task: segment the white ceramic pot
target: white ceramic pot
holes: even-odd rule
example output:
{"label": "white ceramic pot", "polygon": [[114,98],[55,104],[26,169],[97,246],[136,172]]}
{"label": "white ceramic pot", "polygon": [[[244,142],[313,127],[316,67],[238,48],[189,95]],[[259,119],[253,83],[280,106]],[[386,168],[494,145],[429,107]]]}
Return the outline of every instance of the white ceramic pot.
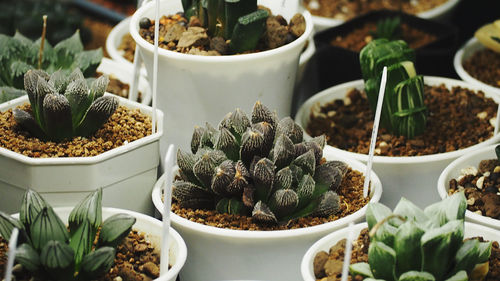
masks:
{"label": "white ceramic pot", "polygon": [[[401,197],[405,197],[419,206],[423,207],[440,200],[435,188],[438,178],[441,172],[450,162],[459,157],[481,148],[500,141],[500,133],[484,142],[462,149],[456,151],[422,156],[402,157],[373,156],[373,169],[378,174],[382,181],[386,191],[381,198],[381,202],[393,209],[399,201]],[[318,111],[320,106],[337,99],[343,99],[349,89],[355,88],[362,89],[364,88],[363,80],[357,80],[329,88],[317,94],[310,98],[301,106],[296,115],[295,122],[305,128],[309,122],[310,114],[311,110]],[[496,103],[500,103],[500,98],[484,88],[457,80],[438,77],[427,76],[423,79],[427,85],[438,85],[443,84],[448,88],[454,86],[458,86],[476,91],[480,90],[484,91],[486,97],[492,98]],[[327,145],[323,151],[332,151],[336,154],[342,156],[356,159],[366,163],[369,155],[351,152],[343,150]]]}
{"label": "white ceramic pot", "polygon": [[315,44],[312,36],[308,39],[307,43],[307,47],[303,51],[300,56],[299,62],[299,66],[297,72],[297,79],[296,84],[300,83],[302,79],[304,71],[309,61],[314,54],[316,50]]}
{"label": "white ceramic pot", "polygon": [[470,58],[475,52],[482,50],[486,48],[476,39],[478,38],[473,37],[461,48],[457,52],[454,57],[454,66],[455,70],[461,79],[474,85],[477,85],[484,88],[493,93],[500,95],[500,87],[495,87],[487,84],[473,77],[464,69],[463,64],[466,60]]}
{"label": "white ceramic pot", "polygon": [[[15,152],[0,147],[0,210],[10,213],[18,210],[25,190],[29,188],[37,190],[53,207],[74,205],[80,201],[89,193],[100,187],[103,189],[103,206],[118,207],[152,215],[153,209],[149,195],[157,179],[157,168],[159,164],[159,140],[163,133],[163,113],[157,109],[158,129],[156,133],[113,149],[96,156],[88,157],[44,158],[31,158]],[[139,109],[142,113],[151,116],[153,108],[118,97],[120,105],[132,109]],[[0,111],[5,111],[28,102],[28,96],[23,96],[0,105]]]}
{"label": "white ceramic pot", "polygon": [[[222,229],[193,222],[171,213],[172,225],[182,236],[186,242],[190,253],[184,269],[181,273],[181,280],[201,280],[205,281],[220,280],[265,280],[282,281],[300,280],[300,259],[303,254],[316,240],[330,232],[345,226],[351,222],[359,222],[363,220],[367,206],[350,215],[335,221],[316,226],[291,230],[269,231],[250,231]],[[161,177],[153,190],[152,198],[157,211],[163,213],[163,203],[161,197],[161,192],[165,178]],[[346,162],[352,169],[364,172],[367,166],[355,160],[335,156],[324,153],[324,157],[329,160],[337,159]],[[373,189],[370,202],[378,202],[382,193],[382,186],[376,174],[372,172],[371,177]]]}
{"label": "white ceramic pot", "polygon": [[[162,231],[163,225],[161,221],[146,215],[128,210],[113,208],[102,208],[102,215],[103,221],[110,216],[121,213],[130,215],[136,218],[136,223],[134,224],[132,229],[144,234],[146,241],[149,241],[158,253],[160,253],[162,236]],[[169,229],[169,263],[171,266],[170,270],[165,274],[154,280],[157,281],[175,281],[187,258],[187,248],[185,243],[181,236],[172,228]],[[73,207],[60,207],[54,209],[57,215],[67,224],[68,219]],[[19,214],[14,214],[15,219],[19,217]]]}
{"label": "white ceramic pot", "polygon": [[[459,178],[462,169],[470,166],[477,168],[482,160],[492,159],[496,159],[495,149],[496,145],[491,145],[477,150],[462,156],[450,163],[442,172],[438,180],[437,189],[439,194],[442,199],[448,197],[449,184],[450,180]],[[485,216],[483,216],[467,210],[466,213],[466,220],[500,230],[500,220]]]}
{"label": "white ceramic pot", "polygon": [[[318,252],[324,251],[328,253],[330,248],[339,241],[347,238],[349,231],[348,227],[334,232],[322,238],[309,248],[303,257],[301,265],[301,273],[304,281],[315,281],[316,279],[314,275],[313,264],[314,258]],[[500,241],[500,232],[496,230],[477,224],[465,222],[465,230],[464,237],[474,237],[481,236],[485,239],[491,241]],[[354,225],[354,237],[358,237],[361,230],[368,227],[367,223],[363,223]]]}
{"label": "white ceramic pot", "polygon": [[[303,13],[306,21],[306,30],[304,34],[294,41],[276,49],[250,54],[226,56],[206,56],[192,55],[175,52],[160,48],[158,62],[158,107],[166,113],[164,127],[169,129],[162,144],[172,143],[176,145],[187,149],[194,126],[206,121],[214,125],[219,123],[221,116],[221,112],[229,112],[240,106],[245,112],[250,112],[252,106],[258,99],[272,110],[277,110],[278,116],[286,116],[290,114],[293,90],[296,77],[300,54],[313,29],[312,19],[307,11]],[[151,2],[139,9],[132,17],[130,25],[130,32],[136,43],[144,60],[150,81],[152,82],[154,46],[142,38],[139,34],[139,20],[144,17],[154,18],[155,3]],[[181,1],[163,0],[161,4],[160,14],[174,14],[182,9]],[[278,4],[276,0],[264,0],[257,2],[269,7]],[[162,151],[166,150],[166,146],[162,146]]]}
{"label": "white ceramic pot", "polygon": [[[128,65],[117,61],[111,60],[107,58],[103,58],[100,65],[98,66],[97,71],[112,77],[119,80],[123,83],[131,85],[133,78],[133,64]],[[142,93],[142,98],[141,103],[147,105],[151,104],[152,98],[151,88],[146,78],[142,76],[139,79],[138,91]]]}
{"label": "white ceramic pot", "polygon": [[[454,9],[460,0],[448,0],[448,1],[434,8],[417,14],[417,16],[423,18],[442,22],[446,22],[451,17],[453,9]],[[336,26],[341,24],[345,22],[344,20],[337,19],[319,16],[312,16],[315,31],[318,32],[328,28]]]}

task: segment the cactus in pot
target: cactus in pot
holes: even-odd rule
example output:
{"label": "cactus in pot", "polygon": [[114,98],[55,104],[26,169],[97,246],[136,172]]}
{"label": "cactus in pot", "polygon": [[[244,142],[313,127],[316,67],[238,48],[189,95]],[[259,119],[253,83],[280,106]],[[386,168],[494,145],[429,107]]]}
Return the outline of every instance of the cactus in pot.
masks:
{"label": "cactus in pot", "polygon": [[351,275],[360,275],[369,280],[382,279],[388,281],[396,280],[400,281],[419,280],[428,281],[438,280],[451,281],[482,280],[488,272],[488,260],[491,253],[491,242],[481,242],[477,239],[464,240],[464,219],[467,202],[463,193],[457,193],[440,202],[433,204],[422,210],[409,201],[403,198],[392,212],[389,208],[379,203],[369,203],[366,218],[370,232],[370,244],[368,252],[368,263],[357,263],[350,266]]}
{"label": "cactus in pot", "polygon": [[336,191],[340,184],[347,169],[347,165],[339,161],[326,161],[322,156],[322,149],[326,142],[323,136],[307,141],[303,141],[303,131],[291,118],[286,117],[278,121],[276,115],[259,102],[254,105],[251,120],[239,109],[227,114],[216,129],[207,124],[206,128],[198,127],[194,130],[191,145],[191,153],[179,150],[177,154],[180,178],[173,183],[173,196],[182,207],[215,209],[221,213],[249,215],[258,222],[279,223],[310,215],[319,216],[328,216],[340,211],[340,201]]}
{"label": "cactus in pot", "polygon": [[27,270],[36,276],[48,280],[74,281],[85,280],[94,280],[107,273],[113,264],[115,257],[115,248],[129,233],[136,219],[126,214],[119,214],[111,216],[103,222],[101,204],[102,190],[99,189],[90,194],[73,209],[69,217],[69,224],[67,228],[49,204],[35,191],[29,190],[25,193],[18,220],[0,211],[0,236],[9,241],[13,228],[18,228],[20,232],[16,254],[16,262],[22,265]]}

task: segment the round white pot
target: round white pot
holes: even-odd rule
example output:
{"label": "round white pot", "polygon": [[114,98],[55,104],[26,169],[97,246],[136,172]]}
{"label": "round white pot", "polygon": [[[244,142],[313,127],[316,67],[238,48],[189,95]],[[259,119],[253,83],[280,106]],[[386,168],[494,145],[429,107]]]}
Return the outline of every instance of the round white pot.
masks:
{"label": "round white pot", "polygon": [[[359,222],[363,220],[367,206],[350,215],[335,221],[316,226],[291,230],[269,231],[250,231],[222,229],[193,222],[179,216],[172,212],[172,225],[182,236],[186,242],[190,253],[184,269],[181,273],[181,280],[202,280],[206,281],[219,280],[265,280],[282,281],[300,280],[299,266],[301,257],[308,247],[321,237],[352,222]],[[161,190],[163,189],[164,177],[160,177],[153,191],[152,198],[157,211],[163,213],[163,203],[161,197]],[[373,189],[370,194],[371,198],[370,202],[378,202],[382,193],[382,186],[376,174],[372,171],[371,178]],[[330,160],[336,159],[346,162],[352,169],[365,172],[366,166],[355,160],[339,157],[324,153],[324,157]]]}
{"label": "round white pot", "polygon": [[[130,215],[136,218],[136,222],[132,229],[144,234],[146,241],[149,241],[158,253],[160,253],[162,236],[162,231],[163,225],[161,221],[146,215],[139,213],[123,209],[111,208],[102,208],[102,217],[103,221],[110,216],[121,213]],[[169,229],[169,264],[172,266],[167,273],[154,280],[157,281],[175,281],[187,258],[187,248],[185,243],[181,236],[172,228]],[[67,224],[68,219],[73,207],[60,207],[54,209],[57,215]],[[19,217],[19,214],[14,214],[15,219]]]}
{"label": "round white pot", "polygon": [[[304,281],[315,281],[316,279],[314,275],[313,264],[314,258],[318,252],[324,251],[328,253],[329,249],[339,241],[347,238],[349,231],[348,227],[334,232],[322,238],[309,248],[303,257],[301,265],[301,273]],[[500,232],[484,226],[472,223],[465,222],[465,230],[464,237],[472,237],[481,236],[485,239],[491,241],[500,241]],[[361,230],[368,227],[367,223],[353,225],[355,236],[354,237],[358,237]]]}
{"label": "round white pot", "polygon": [[[491,145],[477,150],[462,156],[450,163],[442,172],[438,180],[437,189],[439,194],[442,199],[448,197],[449,184],[450,180],[459,178],[462,169],[470,166],[477,168],[482,160],[492,159],[496,159],[495,148],[496,145]],[[500,220],[485,216],[483,216],[467,210],[465,216],[466,216],[466,220],[500,230]]]}
{"label": "round white pot", "polygon": [[[98,66],[97,71],[112,77],[119,80],[123,83],[131,85],[133,78],[133,65],[127,65],[117,61],[111,60],[107,58],[103,58],[100,65]],[[139,79],[138,91],[142,93],[142,98],[141,103],[147,105],[151,104],[152,98],[151,88],[146,78],[142,76]]]}
{"label": "round white pot", "polygon": [[[288,116],[291,110],[292,95],[297,72],[300,54],[313,29],[312,19],[308,12],[303,12],[306,22],[306,30],[304,34],[293,42],[275,49],[251,54],[224,56],[206,56],[192,55],[175,52],[160,48],[158,62],[158,107],[166,113],[164,127],[165,133],[163,144],[172,143],[179,147],[183,147],[189,144],[192,128],[206,121],[212,124],[217,124],[220,120],[222,112],[228,112],[239,106],[248,113],[254,103],[259,100],[272,110],[277,110],[278,116]],[[154,46],[142,38],[139,34],[139,20],[144,17],[154,18],[155,3],[151,2],[139,9],[132,17],[130,25],[130,32],[136,43],[144,60],[148,74],[148,79],[152,82]],[[163,0],[161,4],[160,14],[174,14],[182,9],[181,1]],[[262,0],[257,3],[270,7],[278,3],[274,0]],[[162,151],[167,149],[162,145]]]}
{"label": "round white pot", "polygon": [[[423,207],[440,200],[435,188],[438,178],[441,172],[450,162],[459,157],[481,148],[500,141],[500,133],[484,142],[462,149],[456,151],[422,156],[402,157],[373,156],[373,169],[378,174],[382,181],[386,190],[381,198],[381,202],[393,209],[399,201],[401,197],[405,197],[419,206]],[[305,129],[309,121],[311,110],[318,111],[320,106],[337,99],[343,99],[349,89],[355,88],[362,89],[364,88],[363,80],[356,80],[329,88],[317,94],[310,98],[301,106],[296,115],[295,121]],[[476,91],[481,90],[485,92],[485,96],[492,98],[496,103],[500,103],[500,98],[484,88],[457,80],[438,77],[426,76],[424,80],[427,85],[438,85],[443,84],[448,88],[454,86],[458,86]],[[351,152],[343,150],[327,145],[323,151],[331,151],[336,154],[342,156],[356,159],[366,163],[369,155]]]}
{"label": "round white pot", "polygon": [[[53,207],[75,205],[79,202],[89,193],[101,186],[104,195],[103,206],[107,206],[128,209],[152,215],[153,209],[149,195],[157,179],[157,168],[159,164],[159,140],[163,133],[163,113],[157,109],[157,119],[158,129],[156,133],[113,149],[96,156],[88,157],[46,158],[31,158],[4,148],[0,146],[0,209],[8,213],[15,212],[19,207],[26,189],[31,188],[40,193]],[[118,97],[121,106],[133,109],[138,109],[146,115],[151,116],[153,108]],[[0,105],[1,112],[29,102],[26,95]]]}
{"label": "round white pot", "polygon": [[486,48],[481,44],[477,38],[473,37],[461,48],[457,52],[454,57],[454,66],[455,70],[461,79],[474,85],[482,87],[488,91],[500,95],[500,87],[495,87],[487,84],[473,77],[464,69],[463,64],[466,60],[470,58],[475,52],[482,50]]}
{"label": "round white pot", "polygon": [[[451,15],[453,10],[460,0],[448,0],[448,1],[434,8],[417,14],[417,16],[422,18],[427,19],[444,22],[448,20]],[[344,20],[337,19],[319,16],[313,16],[312,17],[315,31],[318,32],[331,27],[339,25],[345,22]]]}

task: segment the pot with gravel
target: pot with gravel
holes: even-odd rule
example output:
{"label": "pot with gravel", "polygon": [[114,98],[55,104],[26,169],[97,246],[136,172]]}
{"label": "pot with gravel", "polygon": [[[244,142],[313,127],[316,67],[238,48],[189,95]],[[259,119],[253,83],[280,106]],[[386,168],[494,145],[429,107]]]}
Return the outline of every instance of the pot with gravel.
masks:
{"label": "pot with gravel", "polygon": [[81,72],[77,69],[68,76],[59,70],[50,76],[41,70],[29,70],[25,76],[25,88],[28,95],[0,104],[2,139],[0,143],[0,188],[2,195],[0,199],[2,210],[12,213],[21,201],[22,195],[26,189],[32,188],[45,195],[48,202],[56,206],[74,204],[95,188],[102,187],[105,195],[105,206],[122,207],[147,213],[152,213],[152,207],[147,195],[156,181],[156,172],[159,162],[159,139],[162,134],[162,111],[157,112],[159,129],[155,134],[151,133],[151,108],[113,95],[103,95],[109,80],[104,76],[94,80],[89,87]]}
{"label": "pot with gravel", "polygon": [[[320,137],[304,142],[302,129],[288,116],[280,120],[258,101],[250,119],[239,109],[226,115],[217,130],[208,124],[205,128],[197,127],[194,132],[191,144],[191,152],[178,151],[176,177],[173,186],[172,224],[186,240],[190,253],[185,269],[181,274],[181,278],[189,280],[220,280],[225,278],[271,280],[296,280],[298,276],[298,261],[311,242],[327,232],[341,227],[352,221],[359,221],[364,214],[366,203],[378,201],[381,194],[381,185],[375,174],[371,174],[371,187],[367,198],[363,197],[363,173],[366,167],[358,162],[323,153],[324,138]],[[161,191],[162,179],[160,179],[152,194],[155,207],[161,212],[163,207]],[[273,260],[273,263],[262,263],[261,260]],[[216,255],[217,259],[209,258]]]}
{"label": "pot with gravel", "polygon": [[[35,190],[27,190],[24,195],[20,213],[10,216],[0,211],[0,264],[6,261],[8,248],[7,243],[11,238],[13,228],[17,228],[19,232],[16,255],[16,264],[13,274],[16,280],[66,280],[95,280],[100,281],[123,280],[139,281],[146,280],[175,280],[186,259],[187,252],[185,243],[175,230],[170,229],[169,258],[170,270],[159,278],[159,271],[162,223],[155,219],[139,213],[118,209],[101,207],[102,190],[98,189],[90,194],[73,208],[53,208]],[[0,274],[4,277],[5,266],[1,265]]]}
{"label": "pot with gravel", "polygon": [[[401,197],[406,197],[422,206],[435,202],[439,198],[434,189],[428,187],[435,186],[440,173],[452,160],[479,148],[500,141],[500,135],[493,136],[494,121],[498,105],[498,98],[489,91],[482,92],[483,88],[451,79],[436,77],[417,76],[412,61],[415,54],[401,41],[383,41],[379,39],[372,42],[363,50],[361,56],[362,72],[365,77],[365,83],[359,80],[343,84],[328,89],[307,100],[297,114],[295,119],[312,136],[326,134],[328,146],[324,149],[366,162],[373,122],[373,109],[376,102],[382,67],[389,64],[387,85],[374,159],[374,169],[381,177],[388,192],[384,193],[382,202],[393,207]],[[424,188],[413,188],[420,185]]]}
{"label": "pot with gravel", "polygon": [[[213,123],[218,122],[220,112],[228,112],[239,104],[250,105],[256,100],[262,100],[277,110],[280,116],[290,115],[292,95],[296,77],[300,54],[312,31],[312,22],[308,12],[292,16],[296,11],[280,11],[274,6],[280,6],[277,1],[263,0],[258,3],[272,9],[258,9],[256,1],[215,1],[208,1],[208,10],[198,5],[200,1],[185,1],[184,8],[181,1],[161,1],[160,13],[173,16],[160,18],[161,30],[170,25],[174,27],[164,34],[161,32],[158,69],[162,76],[157,87],[165,93],[159,96],[158,107],[164,111],[166,115],[164,127],[176,132],[165,136],[166,140],[179,146],[183,146],[189,142],[190,129],[203,120]],[[149,3],[137,11],[131,19],[130,32],[140,50],[149,74],[153,71],[153,26],[154,3]],[[229,14],[226,25],[213,25],[213,20],[222,20],[225,14],[213,8],[214,4],[225,4]],[[259,41],[260,35],[267,27],[275,28],[265,32],[264,41]],[[247,50],[256,44],[260,51],[251,53]],[[259,45],[267,42],[272,49],[265,50]],[[245,30],[251,32],[252,36],[243,36]],[[275,14],[292,14],[285,18]],[[220,35],[209,39],[209,34]],[[212,45],[217,51],[208,49]],[[271,11],[276,15],[268,17]],[[184,114],[189,111],[198,114]],[[236,51],[237,55],[227,55]],[[205,20],[207,28],[202,27]],[[251,110],[250,106],[243,110]]]}
{"label": "pot with gravel", "polygon": [[467,203],[466,220],[500,230],[500,190],[498,180],[500,173],[500,164],[499,160],[500,151],[500,147],[496,145],[492,145],[472,152],[462,156],[452,162],[444,169],[439,178],[437,186],[439,194],[443,200],[454,193],[463,191],[467,199]]}
{"label": "pot with gravel", "polygon": [[466,200],[462,192],[422,210],[403,197],[393,211],[379,203],[369,204],[367,212],[367,222],[353,226],[352,230],[346,228],[335,232],[316,242],[304,255],[301,266],[302,276],[305,281],[322,280],[341,280],[346,238],[351,230],[357,238],[353,242],[350,270],[351,280],[439,280],[454,281],[480,280],[491,281],[500,279],[500,251],[499,247],[500,235],[498,231],[484,226],[464,221]]}

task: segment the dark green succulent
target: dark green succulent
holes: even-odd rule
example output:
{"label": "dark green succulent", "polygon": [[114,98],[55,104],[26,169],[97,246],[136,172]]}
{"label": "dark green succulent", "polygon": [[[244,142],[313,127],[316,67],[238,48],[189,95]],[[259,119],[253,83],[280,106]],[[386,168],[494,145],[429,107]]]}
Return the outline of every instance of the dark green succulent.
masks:
{"label": "dark green succulent", "polygon": [[[102,190],[99,189],[89,195],[71,211],[68,221],[70,226],[66,227],[50,205],[35,191],[29,190],[25,193],[18,220],[0,211],[0,236],[9,241],[13,228],[18,228],[20,232],[15,260],[27,270],[46,280],[67,281],[94,280],[108,272],[114,262],[116,246],[126,237],[137,219],[126,214],[116,214],[102,222],[102,215],[101,204]],[[99,235],[96,234],[100,228]]]}
{"label": "dark green succulent", "polygon": [[50,77],[46,72],[39,70],[28,70],[24,77],[24,85],[30,101],[32,114],[17,108],[12,111],[17,123],[36,137],[54,141],[59,141],[76,136],[88,136],[100,128],[114,112],[118,106],[118,102],[115,97],[103,96],[109,80],[107,76],[102,76],[92,82],[89,87],[80,69],[76,68],[70,75],[66,75],[64,71],[56,71]]}
{"label": "dark green succulent", "polygon": [[377,39],[384,38],[388,40],[395,40],[399,38],[400,38],[401,30],[401,20],[399,16],[395,16],[397,17],[389,18],[391,17],[381,19],[377,22],[375,31],[370,33]]}
{"label": "dark green succulent", "polygon": [[405,42],[400,40],[394,41],[390,41],[386,39],[378,39],[372,41],[363,48],[360,53],[360,61],[363,78],[365,82],[365,88],[370,106],[374,113],[376,108],[382,73],[384,66],[388,67],[387,77],[387,81],[381,115],[380,125],[391,133],[411,138],[424,132],[426,125],[427,115],[427,108],[424,103],[424,85],[423,76],[416,74],[414,65],[415,55],[413,50],[409,48]]}
{"label": "dark green succulent", "polygon": [[260,38],[264,31],[266,19],[269,17],[269,13],[265,10],[257,8],[257,0],[182,0],[185,15],[188,20],[193,16],[197,17],[207,27],[209,35],[216,36],[220,36],[230,41],[229,47],[233,53],[241,53],[246,51],[255,49]]}
{"label": "dark green succulent", "polygon": [[370,280],[403,281],[442,281],[467,281],[474,271],[474,276],[486,277],[485,268],[491,252],[491,242],[481,242],[477,239],[464,240],[464,219],[467,203],[463,193],[457,193],[422,210],[403,197],[392,213],[389,208],[379,203],[368,203],[366,218],[370,232],[370,244],[368,252],[368,263],[357,263],[350,266],[351,275],[361,275]]}
{"label": "dark green succulent", "polygon": [[336,192],[347,170],[347,165],[339,161],[325,161],[322,157],[322,150],[325,143],[325,136],[317,137],[309,141],[303,141],[303,130],[288,116],[277,122],[277,116],[259,102],[254,105],[251,121],[239,108],[225,116],[217,130],[207,123],[206,128],[196,127],[193,134],[191,145],[191,153],[178,150],[177,159],[181,179],[174,182],[173,196],[182,207],[215,209],[221,213],[251,215],[256,221],[276,223],[310,215],[319,216],[328,216],[340,211],[339,197]]}

